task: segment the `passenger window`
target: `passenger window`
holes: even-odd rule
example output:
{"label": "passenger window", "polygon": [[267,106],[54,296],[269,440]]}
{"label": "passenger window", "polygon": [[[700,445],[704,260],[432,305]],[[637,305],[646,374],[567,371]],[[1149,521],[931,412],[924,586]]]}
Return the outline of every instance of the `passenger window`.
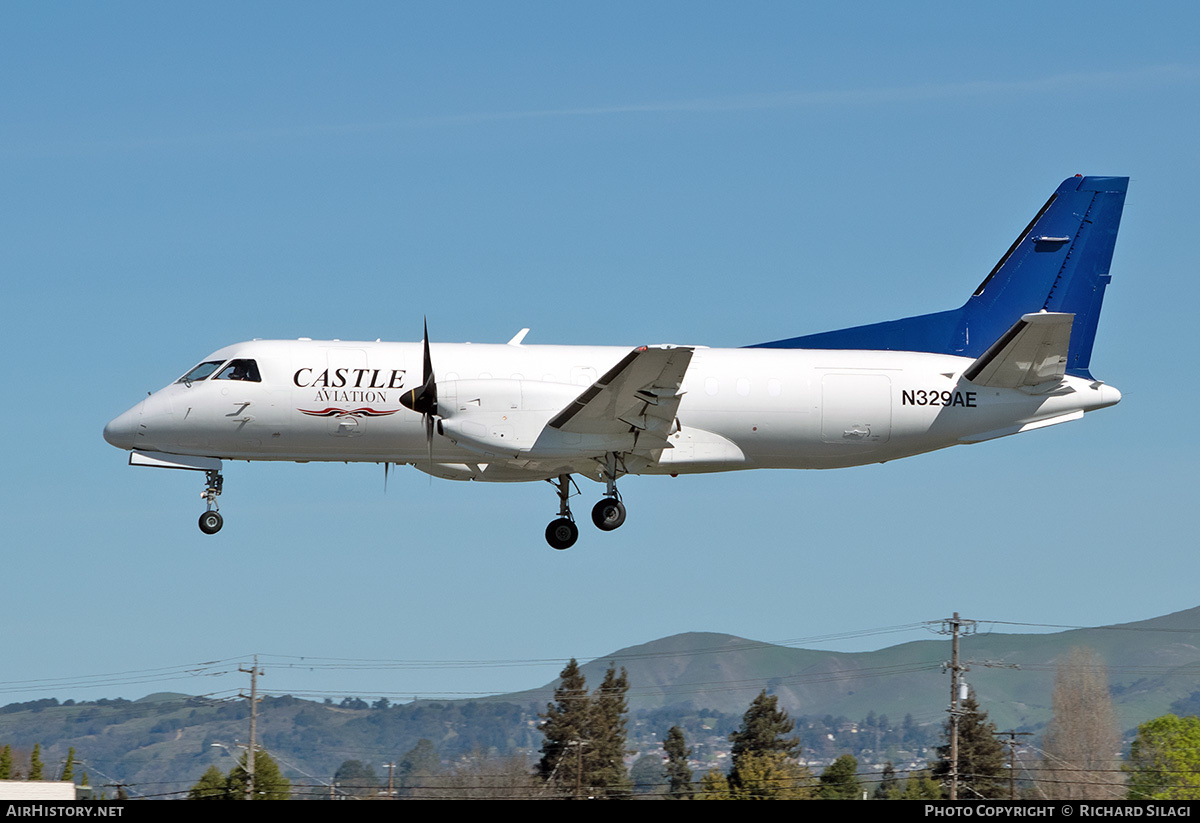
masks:
{"label": "passenger window", "polygon": [[190,385],[193,382],[204,380],[217,370],[224,361],[206,361],[193,368],[176,382]]}
{"label": "passenger window", "polygon": [[255,361],[250,359],[236,359],[231,361],[217,375],[215,379],[222,379],[252,382],[261,382],[261,378]]}

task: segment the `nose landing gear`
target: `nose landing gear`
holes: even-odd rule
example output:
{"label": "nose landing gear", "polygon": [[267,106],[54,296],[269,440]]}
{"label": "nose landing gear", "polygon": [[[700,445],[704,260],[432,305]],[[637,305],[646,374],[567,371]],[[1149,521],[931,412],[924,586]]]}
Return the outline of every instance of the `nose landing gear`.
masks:
{"label": "nose landing gear", "polygon": [[209,535],[217,533],[223,527],[223,519],[218,510],[217,497],[221,494],[223,485],[223,477],[219,471],[209,470],[206,474],[206,488],[201,497],[206,501],[207,511],[199,517],[199,527],[202,532]]}

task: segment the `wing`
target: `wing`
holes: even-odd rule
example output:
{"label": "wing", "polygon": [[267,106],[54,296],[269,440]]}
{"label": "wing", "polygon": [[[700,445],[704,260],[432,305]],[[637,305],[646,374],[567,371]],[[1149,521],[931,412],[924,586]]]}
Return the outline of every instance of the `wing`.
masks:
{"label": "wing", "polygon": [[681,398],[680,386],[694,351],[689,347],[650,347],[642,346],[632,351],[552,419],[548,426],[565,432],[598,435],[618,435],[633,432],[641,436],[649,435],[658,443],[649,447],[661,447],[673,425]]}

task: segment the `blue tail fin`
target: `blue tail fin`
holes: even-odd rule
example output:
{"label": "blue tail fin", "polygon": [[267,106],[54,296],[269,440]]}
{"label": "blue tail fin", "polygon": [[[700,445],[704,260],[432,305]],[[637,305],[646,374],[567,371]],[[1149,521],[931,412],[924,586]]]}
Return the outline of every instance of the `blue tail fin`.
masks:
{"label": "blue tail fin", "polygon": [[787,348],[921,351],[977,358],[1026,313],[1042,311],[1074,313],[1066,372],[1090,379],[1089,362],[1127,188],[1128,177],[1075,177],[1063,182],[964,305],[958,309],[760,344],[756,347]]}

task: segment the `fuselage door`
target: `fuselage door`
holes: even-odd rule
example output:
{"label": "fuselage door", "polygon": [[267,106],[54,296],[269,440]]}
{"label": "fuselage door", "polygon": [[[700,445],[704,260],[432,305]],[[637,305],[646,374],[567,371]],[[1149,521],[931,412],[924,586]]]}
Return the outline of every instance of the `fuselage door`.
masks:
{"label": "fuselage door", "polygon": [[891,429],[891,381],[887,375],[864,373],[826,373],[822,379],[822,438],[824,442],[854,445],[879,445],[889,441]]}

